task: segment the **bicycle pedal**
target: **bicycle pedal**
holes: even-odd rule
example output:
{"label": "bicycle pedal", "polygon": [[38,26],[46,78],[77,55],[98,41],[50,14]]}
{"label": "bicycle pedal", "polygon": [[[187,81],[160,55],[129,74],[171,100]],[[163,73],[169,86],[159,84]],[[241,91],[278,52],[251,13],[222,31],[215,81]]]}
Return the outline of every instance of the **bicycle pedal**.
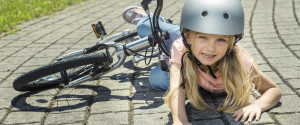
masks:
{"label": "bicycle pedal", "polygon": [[95,34],[97,38],[101,38],[101,39],[106,35],[107,35],[101,21],[100,21],[96,24],[92,24],[92,27]]}

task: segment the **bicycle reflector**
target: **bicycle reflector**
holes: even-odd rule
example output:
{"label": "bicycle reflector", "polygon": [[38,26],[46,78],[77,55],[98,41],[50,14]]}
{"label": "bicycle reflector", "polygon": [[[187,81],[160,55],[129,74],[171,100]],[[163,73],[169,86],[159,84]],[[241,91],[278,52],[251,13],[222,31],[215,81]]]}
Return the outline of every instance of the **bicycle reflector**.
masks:
{"label": "bicycle reflector", "polygon": [[105,30],[100,20],[98,23],[99,24],[92,24],[93,31],[94,31],[97,38],[103,38],[106,34]]}

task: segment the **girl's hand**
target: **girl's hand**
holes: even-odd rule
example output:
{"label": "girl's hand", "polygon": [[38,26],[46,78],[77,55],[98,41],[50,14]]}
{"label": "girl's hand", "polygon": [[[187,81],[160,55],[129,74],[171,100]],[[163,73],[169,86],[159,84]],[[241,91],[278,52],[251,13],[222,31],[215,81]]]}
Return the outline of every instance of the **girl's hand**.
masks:
{"label": "girl's hand", "polygon": [[238,120],[241,119],[240,121],[242,122],[246,122],[245,121],[248,117],[248,120],[247,120],[249,123],[252,122],[253,118],[256,117],[255,120],[257,121],[259,120],[261,115],[262,109],[260,106],[255,103],[252,103],[252,104],[242,108],[235,112],[233,116],[231,116],[235,118],[235,121],[239,121]]}

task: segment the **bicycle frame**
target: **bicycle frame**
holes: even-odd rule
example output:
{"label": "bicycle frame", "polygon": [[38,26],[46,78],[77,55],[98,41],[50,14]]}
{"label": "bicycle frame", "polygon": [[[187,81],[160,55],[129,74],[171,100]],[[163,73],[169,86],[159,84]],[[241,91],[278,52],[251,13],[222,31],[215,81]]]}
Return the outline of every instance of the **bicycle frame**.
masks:
{"label": "bicycle frame", "polygon": [[[118,58],[117,62],[105,68],[109,68],[110,69],[105,72],[103,72],[94,74],[90,74],[73,81],[64,87],[71,87],[86,81],[93,80],[91,79],[97,78],[118,68],[123,64],[127,57],[132,55],[136,53],[133,52],[139,52],[150,47],[154,47],[149,42],[149,36],[133,41],[129,40],[129,43],[124,45],[121,44],[116,42],[107,42],[118,38],[124,37],[132,33],[130,30],[125,30],[125,31],[118,33],[98,41],[96,45],[100,44],[104,45],[108,48],[112,47],[115,48],[115,52]],[[161,33],[157,31],[159,27],[157,19],[158,20],[160,12],[162,8],[162,0],[157,0],[158,5],[155,11],[156,16],[154,16],[154,20],[153,24],[155,27],[155,29],[153,29],[153,34],[152,34],[154,42],[158,43],[160,48],[162,48],[165,53],[165,46],[161,44]],[[86,49],[81,50],[77,51],[58,57],[56,60],[58,61],[80,55],[87,54]],[[144,59],[144,57],[134,57],[132,62],[137,62]],[[157,49],[152,55],[156,55],[160,53]],[[169,53],[166,54],[169,55]],[[126,51],[129,50],[131,51]]]}
{"label": "bicycle frame", "polygon": [[[92,27],[97,37],[102,39],[95,44],[94,46],[77,51],[66,54],[56,58],[57,62],[45,65],[30,71],[20,76],[13,82],[13,86],[15,90],[20,91],[31,91],[50,87],[60,85],[64,85],[64,88],[69,88],[86,81],[98,79],[105,74],[113,71],[121,66],[125,61],[128,56],[134,55],[133,62],[137,62],[145,58],[150,57],[149,63],[144,63],[149,64],[152,57],[159,54],[163,51],[167,55],[169,55],[168,50],[166,50],[164,42],[165,38],[169,38],[166,30],[166,34],[160,30],[158,24],[158,19],[160,12],[162,8],[162,0],[157,0],[157,5],[153,18],[151,25],[152,34],[148,35],[148,37],[136,39],[138,32],[132,32],[128,30],[115,34],[105,38],[106,33],[101,21],[96,24],[92,24]],[[153,0],[143,0],[142,5],[149,16],[150,16],[149,12],[148,5]],[[154,50],[156,43],[163,50],[156,49]],[[142,50],[146,50],[145,56],[139,54]],[[151,55],[146,53],[151,48]],[[125,44],[120,43],[121,41],[125,41]],[[164,62],[161,59],[160,62]],[[115,40],[112,42],[113,38]]]}
{"label": "bicycle frame", "polygon": [[[64,87],[71,87],[75,85],[79,84],[83,82],[91,80],[95,78],[97,78],[103,75],[113,71],[121,66],[125,61],[128,55],[129,56],[130,56],[134,54],[132,51],[139,52],[140,51],[146,49],[150,47],[150,45],[148,41],[148,37],[146,37],[129,43],[123,46],[124,45],[114,42],[110,42],[104,43],[107,48],[112,47],[116,49],[116,52],[115,52],[118,58],[117,62],[109,66],[110,69],[108,71],[99,73],[97,74],[90,74],[71,82],[67,85]],[[69,58],[75,56],[82,55],[84,50],[80,50],[63,56],[58,58],[58,59],[62,59]],[[125,52],[124,49],[124,47],[129,50],[133,50]],[[156,53],[158,53],[157,51]],[[101,68],[103,68],[102,66]]]}

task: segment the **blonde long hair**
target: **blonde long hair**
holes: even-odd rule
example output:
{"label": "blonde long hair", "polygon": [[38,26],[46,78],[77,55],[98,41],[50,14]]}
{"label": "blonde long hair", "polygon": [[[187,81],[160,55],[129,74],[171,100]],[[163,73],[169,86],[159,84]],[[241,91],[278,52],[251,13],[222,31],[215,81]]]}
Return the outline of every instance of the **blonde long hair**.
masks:
{"label": "blonde long hair", "polygon": [[[249,104],[250,94],[251,94],[254,83],[258,83],[256,81],[257,76],[251,75],[253,73],[248,73],[244,67],[240,60],[236,54],[232,49],[232,47],[235,41],[235,36],[230,36],[227,51],[229,53],[212,66],[213,71],[217,69],[220,71],[220,76],[224,85],[225,90],[227,94],[226,98],[223,105],[217,109],[220,111],[231,113]],[[196,69],[197,65],[192,61],[190,59],[186,59],[184,65],[184,70],[183,70],[185,81],[185,90],[187,97],[192,105],[194,107],[199,110],[204,111],[209,109],[208,104],[204,100],[199,93],[198,83],[198,73]],[[165,103],[170,107],[170,101],[174,93],[183,83],[180,80],[180,85],[176,88],[168,91],[165,99]],[[190,31],[184,34],[194,41],[197,32]],[[239,50],[244,51],[241,47],[238,47]],[[253,65],[252,68],[256,68],[256,65]],[[191,45],[192,47],[194,42],[193,41]],[[187,49],[184,51],[188,51]]]}

